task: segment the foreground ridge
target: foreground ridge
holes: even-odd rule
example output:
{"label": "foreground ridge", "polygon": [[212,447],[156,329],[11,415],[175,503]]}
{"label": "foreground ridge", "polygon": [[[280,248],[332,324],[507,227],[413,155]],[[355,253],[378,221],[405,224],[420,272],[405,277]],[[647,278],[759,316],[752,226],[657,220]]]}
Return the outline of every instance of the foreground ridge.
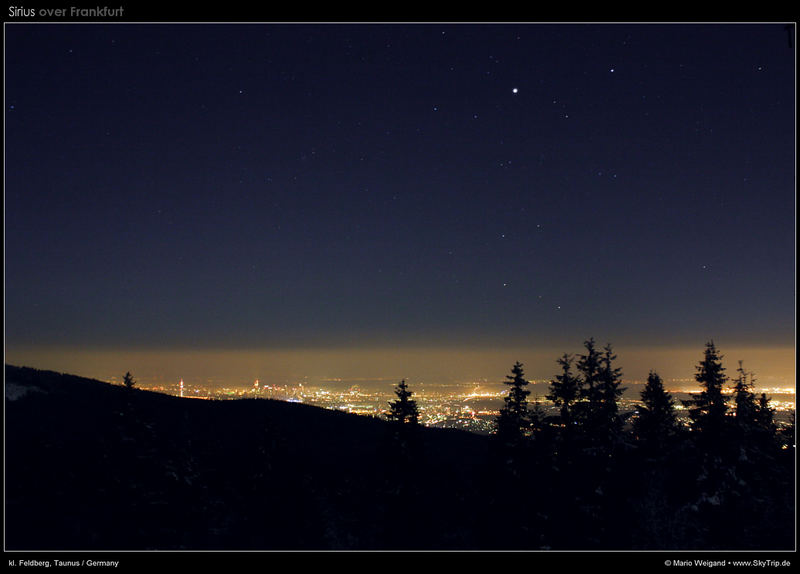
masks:
{"label": "foreground ridge", "polygon": [[[742,450],[739,436],[729,438],[716,450],[700,451],[691,431],[674,428],[664,440],[648,438],[656,424],[633,426],[642,437],[614,428],[612,434],[587,436],[533,410],[514,441],[506,435],[483,436],[463,431],[430,428],[274,400],[195,401],[64,374],[6,365],[6,543],[9,550],[392,550],[498,550],[791,549],[793,544],[793,450]],[[664,393],[654,373],[651,393]],[[592,421],[576,409],[575,421]]]}

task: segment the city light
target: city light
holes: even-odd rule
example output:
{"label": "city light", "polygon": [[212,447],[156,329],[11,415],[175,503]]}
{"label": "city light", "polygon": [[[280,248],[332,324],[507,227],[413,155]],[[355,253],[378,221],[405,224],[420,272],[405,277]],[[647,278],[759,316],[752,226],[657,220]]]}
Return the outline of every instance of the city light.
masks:
{"label": "city light", "polygon": [[[173,388],[168,385],[141,386],[145,389],[186,398],[213,400],[259,399],[305,404],[355,415],[383,418],[390,402],[394,399],[394,383],[389,381],[355,382],[337,378],[328,378],[320,381],[317,385],[309,384],[307,380],[280,383],[266,383],[257,378],[252,384],[237,386],[217,386],[198,384],[187,384],[182,380]],[[444,385],[428,384],[412,390],[420,412],[419,422],[425,427],[458,429],[481,434],[490,434],[495,430],[497,416],[507,394],[506,385],[488,383],[484,381]],[[787,421],[795,409],[794,389],[774,388],[757,390],[758,394],[766,391],[779,423]],[[530,381],[533,391],[528,404],[538,406],[548,415],[558,415],[558,409],[545,398],[548,383],[544,381]],[[620,412],[636,413],[641,402],[639,394],[643,386],[640,381],[625,381],[629,391],[619,401]],[[685,388],[671,391],[675,401],[674,407],[679,418],[686,419],[688,410],[681,401],[699,392],[699,389]]]}

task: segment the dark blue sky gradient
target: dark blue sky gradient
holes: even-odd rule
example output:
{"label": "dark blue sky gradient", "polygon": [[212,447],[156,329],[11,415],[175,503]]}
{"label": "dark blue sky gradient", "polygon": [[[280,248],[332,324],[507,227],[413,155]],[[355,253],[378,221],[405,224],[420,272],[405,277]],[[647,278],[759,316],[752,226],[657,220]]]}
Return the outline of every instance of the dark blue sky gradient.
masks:
{"label": "dark blue sky gradient", "polygon": [[617,344],[695,345],[712,338],[759,346],[794,345],[795,57],[783,25],[56,25],[7,25],[5,82],[6,154],[6,346],[73,345],[89,347],[234,348],[427,344],[567,344],[574,347],[590,336]]}

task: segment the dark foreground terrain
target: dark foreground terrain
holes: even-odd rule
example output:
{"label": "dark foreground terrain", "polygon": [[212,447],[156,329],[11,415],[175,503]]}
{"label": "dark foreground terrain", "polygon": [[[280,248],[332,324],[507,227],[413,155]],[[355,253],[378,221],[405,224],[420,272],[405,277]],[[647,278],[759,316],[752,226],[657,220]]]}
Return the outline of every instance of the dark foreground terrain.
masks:
{"label": "dark foreground terrain", "polygon": [[[419,475],[398,480],[397,462],[385,421],[296,404],[267,400],[210,401],[185,399],[111,385],[70,375],[6,366],[6,532],[8,549],[312,549],[414,547],[439,548],[471,543],[487,438],[463,432],[421,429],[420,446],[428,452]],[[414,521],[414,532],[397,532],[396,527]]]}
{"label": "dark foreground terrain", "polygon": [[553,453],[546,435],[513,466],[492,447],[491,438],[459,431],[419,428],[415,434],[399,438],[387,421],[270,400],[205,401],[179,398],[117,386],[74,376],[6,365],[5,417],[6,543],[7,550],[162,550],[491,549],[792,549],[794,544],[793,450],[769,453],[769,469],[762,464],[739,467],[722,498],[697,490],[698,473],[703,472],[691,441],[659,459],[644,454],[634,445],[600,461],[590,453]]}

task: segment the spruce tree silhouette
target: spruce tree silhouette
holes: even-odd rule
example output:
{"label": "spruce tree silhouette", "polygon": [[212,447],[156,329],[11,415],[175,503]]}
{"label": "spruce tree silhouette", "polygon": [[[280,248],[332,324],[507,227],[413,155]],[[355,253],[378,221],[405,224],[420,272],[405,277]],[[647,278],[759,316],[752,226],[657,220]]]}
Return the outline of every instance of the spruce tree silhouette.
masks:
{"label": "spruce tree silhouette", "polygon": [[727,403],[723,390],[728,380],[722,362],[722,357],[712,340],[706,344],[703,358],[696,368],[695,378],[702,390],[693,398],[682,402],[689,410],[691,437],[696,459],[691,466],[695,470],[694,490],[695,494],[692,506],[698,513],[694,520],[703,536],[704,544],[715,549],[727,543],[724,533],[737,518],[731,511],[736,489],[736,467],[740,449],[736,438]]}
{"label": "spruce tree silhouette", "polygon": [[[418,479],[423,456],[419,427],[419,411],[416,401],[411,398],[413,394],[404,379],[394,387],[397,399],[389,403],[390,409],[385,415],[388,422],[388,444],[384,449],[385,475],[382,528],[379,538],[385,541],[388,549],[412,550],[418,549],[425,544],[424,527],[417,522],[413,513],[401,510],[411,501],[420,497],[420,485]],[[404,537],[396,537],[397,532],[404,532]]]}
{"label": "spruce tree silhouette", "polygon": [[598,437],[603,447],[608,450],[613,449],[615,443],[619,440],[623,425],[619,412],[619,400],[626,388],[621,387],[622,377],[621,369],[613,366],[617,357],[613,352],[611,344],[607,344],[600,359],[600,367],[598,392],[599,396],[598,415],[598,422],[601,433]]}
{"label": "spruce tree silhouette", "polygon": [[503,526],[489,532],[490,543],[494,548],[509,549],[521,549],[537,543],[531,539],[530,527],[530,517],[515,504],[510,504],[512,500],[517,501],[530,486],[530,469],[531,465],[529,444],[530,421],[527,398],[530,392],[527,388],[528,382],[525,377],[522,363],[516,361],[511,370],[511,375],[507,375],[505,384],[509,386],[508,393],[504,399],[504,404],[495,420],[496,432],[493,437],[491,451],[495,482],[490,487],[490,504],[495,508],[493,521]]}
{"label": "spruce tree silhouette", "polygon": [[647,456],[655,456],[662,455],[678,431],[678,424],[673,397],[665,390],[661,377],[654,371],[650,371],[646,384],[640,395],[642,403],[638,409],[638,416],[634,420],[632,426],[634,437],[639,441]]}
{"label": "spruce tree silhouette", "polygon": [[131,373],[130,372],[126,372],[123,379],[123,385],[127,388],[132,388],[135,386],[136,382]]}
{"label": "spruce tree silhouette", "polygon": [[409,390],[404,378],[396,387],[395,392],[398,398],[394,401],[390,403],[390,409],[386,416],[388,420],[401,424],[409,424],[414,425],[418,424],[419,413],[416,401],[411,399],[413,393]]}
{"label": "spruce tree silhouette", "polygon": [[731,443],[731,459],[727,464],[736,480],[728,480],[721,489],[726,512],[722,514],[722,519],[737,529],[744,544],[755,544],[761,547],[772,535],[764,536],[774,530],[774,516],[782,512],[774,507],[776,487],[775,469],[781,468],[781,446],[774,420],[774,412],[765,393],[755,396],[755,376],[745,371],[740,360],[736,379],[733,386],[734,400],[733,419],[727,441]]}
{"label": "spruce tree silhouette", "polygon": [[629,522],[636,525],[631,531],[630,537],[636,545],[652,549],[664,549],[677,547],[684,542],[682,538],[687,520],[685,513],[679,511],[680,507],[675,501],[685,493],[681,478],[692,473],[686,473],[686,459],[680,452],[682,433],[676,410],[674,398],[665,390],[662,379],[657,372],[650,370],[645,388],[640,393],[641,403],[637,408],[637,413],[632,423],[632,436],[635,442],[634,462],[626,477],[633,478],[634,487],[631,502],[626,506],[632,510],[633,517]]}
{"label": "spruce tree silhouette", "polygon": [[390,445],[388,450],[390,455],[389,472],[406,480],[418,463],[421,455],[419,440],[419,411],[415,400],[411,399],[412,394],[404,378],[395,388],[395,393],[398,398],[390,403],[390,408],[386,415],[389,424],[388,428]]}
{"label": "spruce tree silhouette", "polygon": [[497,436],[501,443],[512,448],[520,446],[530,425],[527,403],[527,398],[530,392],[527,388],[528,382],[525,378],[522,363],[516,362],[512,369],[512,374],[506,376],[506,383],[510,387],[507,395],[504,400],[504,405],[500,410],[499,415],[496,420],[497,428]]}
{"label": "spruce tree silhouette", "polygon": [[758,406],[756,397],[753,391],[754,387],[754,378],[751,372],[749,381],[748,374],[744,370],[742,361],[739,361],[738,374],[733,388],[734,396],[734,409],[736,425],[742,435],[747,436],[751,436],[755,431],[759,423],[758,418]]}
{"label": "spruce tree silhouette", "polygon": [[775,411],[769,404],[770,401],[764,392],[759,397],[756,409],[756,421],[761,431],[766,433],[769,435],[776,435],[777,429],[774,418]]}
{"label": "spruce tree silhouette", "polygon": [[776,525],[793,520],[795,476],[796,471],[793,448],[784,450],[784,445],[774,417],[775,413],[766,394],[762,392],[755,401],[754,424],[753,433],[741,446],[736,468],[736,489],[733,493],[738,494],[738,506],[733,507],[732,516],[738,521],[743,541],[753,547],[765,547],[776,544],[778,540],[791,535],[791,528],[788,533]]}
{"label": "spruce tree silhouette", "polygon": [[574,405],[581,396],[582,380],[572,373],[572,369],[573,357],[565,352],[557,361],[561,369],[561,373],[556,375],[555,379],[550,381],[550,390],[546,397],[550,401],[559,408],[560,423],[563,427],[565,435],[570,436],[574,417],[572,410]]}
{"label": "spruce tree silhouette", "polygon": [[694,398],[682,402],[689,410],[692,430],[703,446],[711,453],[716,452],[721,447],[727,425],[727,415],[728,411],[727,400],[723,392],[723,388],[728,380],[722,362],[722,358],[713,341],[709,341],[706,345],[703,358],[696,369],[695,379],[701,385],[702,391]]}
{"label": "spruce tree silhouette", "polygon": [[589,445],[595,444],[599,436],[601,421],[601,413],[602,393],[600,388],[601,378],[601,355],[593,338],[590,338],[583,343],[587,353],[578,356],[577,369],[582,379],[581,392],[581,401],[576,404],[575,413],[579,424],[578,427],[581,432],[581,438]]}
{"label": "spruce tree silhouette", "polygon": [[745,444],[741,445],[749,450],[744,455],[749,455],[749,459],[763,465],[772,464],[774,458],[776,458],[783,445],[781,439],[775,419],[775,409],[770,406],[770,401],[765,393],[761,393],[757,398],[752,394],[752,405],[748,402],[748,409],[752,409],[751,418],[746,426],[747,434],[742,438]]}

